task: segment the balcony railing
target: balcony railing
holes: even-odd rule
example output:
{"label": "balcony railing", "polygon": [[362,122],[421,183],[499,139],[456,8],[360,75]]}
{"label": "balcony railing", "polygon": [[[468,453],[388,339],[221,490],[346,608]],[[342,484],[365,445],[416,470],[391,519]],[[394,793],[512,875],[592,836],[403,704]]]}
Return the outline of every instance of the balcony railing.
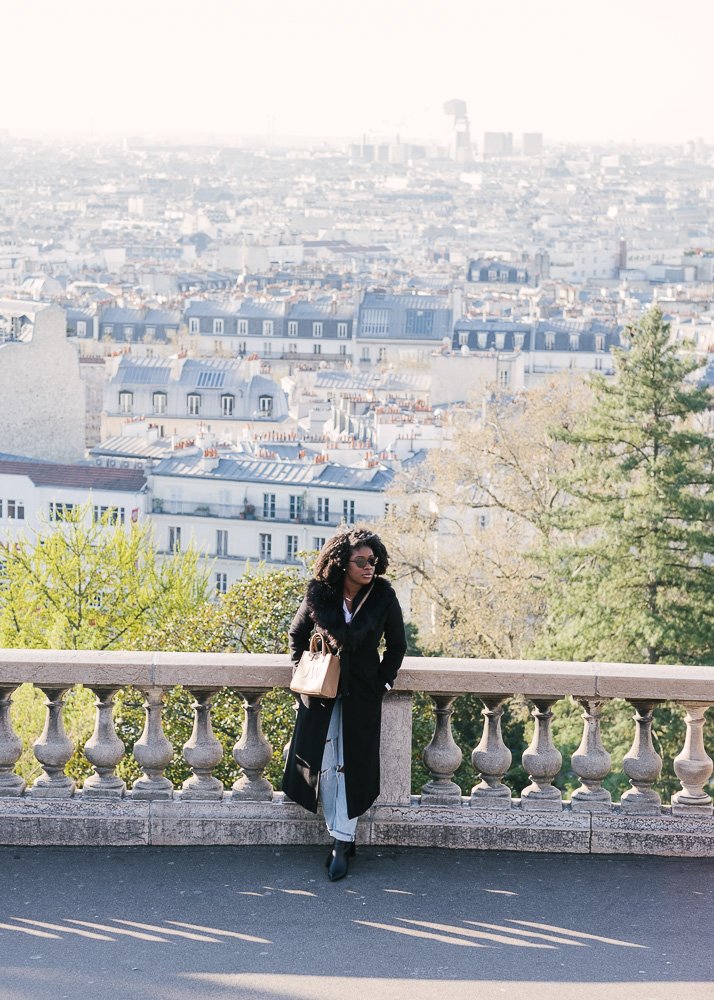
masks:
{"label": "balcony railing", "polygon": [[348,519],[338,511],[331,512],[327,517],[318,517],[314,510],[307,509],[297,514],[286,507],[274,506],[267,514],[262,506],[240,504],[236,505],[190,501],[179,501],[154,498],[152,505],[152,514],[182,515],[228,519],[253,520],[268,522],[280,522],[298,525],[303,524],[327,527],[336,527],[344,523],[376,521],[377,517],[373,515],[356,514]]}
{"label": "balcony railing", "polygon": [[[708,789],[714,765],[704,749],[704,713],[714,702],[714,669],[707,667],[414,658],[406,659],[395,689],[383,701],[381,796],[361,821],[358,836],[366,843],[560,851],[714,855],[714,817]],[[284,798],[264,776],[273,750],[261,731],[261,702],[268,689],[288,686],[291,670],[286,656],[254,655],[0,650],[0,842],[49,844],[314,843],[326,838],[321,821]],[[24,681],[41,688],[46,697],[46,724],[33,749],[42,772],[29,788],[14,770],[22,749],[9,718],[12,692]],[[611,698],[625,698],[633,707],[633,741],[622,767],[631,785],[616,804],[602,784],[612,768],[599,731],[603,704]],[[96,726],[83,751],[94,772],[79,790],[64,770],[75,749],[63,727],[63,702],[68,689],[82,683],[96,693]],[[665,805],[656,787],[663,763],[652,741],[652,710],[663,700],[676,700],[685,711],[686,738],[672,765],[682,788]],[[224,755],[211,727],[211,698],[224,686],[242,693],[245,720],[232,754],[242,773],[229,792],[213,775]],[[164,773],[174,753],[162,729],[162,698],[174,685],[182,685],[194,695],[194,727],[182,753],[193,774],[177,789]],[[500,733],[504,700],[516,693],[529,699],[535,723],[533,737],[521,760],[531,782],[517,799],[503,780],[513,758]],[[120,686],[133,685],[145,693],[145,727],[132,752],[143,773],[129,789],[116,772],[125,752],[112,721],[113,700]],[[554,782],[563,762],[552,732],[552,706],[565,695],[573,695],[583,708],[583,736],[570,764],[580,783],[567,802]],[[450,719],[459,695],[476,694],[483,704],[483,734],[471,753],[475,784],[467,797],[452,778],[462,762],[462,751],[453,740]],[[422,756],[430,777],[417,796],[411,794],[411,725],[413,692],[429,692],[435,707],[435,731]]]}

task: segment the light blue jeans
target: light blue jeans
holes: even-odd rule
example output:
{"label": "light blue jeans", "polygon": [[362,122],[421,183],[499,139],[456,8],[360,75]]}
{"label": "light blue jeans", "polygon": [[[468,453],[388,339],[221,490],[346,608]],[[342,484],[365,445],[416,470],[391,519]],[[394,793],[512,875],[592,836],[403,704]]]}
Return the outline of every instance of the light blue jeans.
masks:
{"label": "light blue jeans", "polygon": [[330,836],[337,840],[346,841],[354,841],[358,818],[348,818],[344,769],[342,709],[342,699],[339,695],[335,700],[330,720],[321,766],[319,785],[319,793],[325,819]]}

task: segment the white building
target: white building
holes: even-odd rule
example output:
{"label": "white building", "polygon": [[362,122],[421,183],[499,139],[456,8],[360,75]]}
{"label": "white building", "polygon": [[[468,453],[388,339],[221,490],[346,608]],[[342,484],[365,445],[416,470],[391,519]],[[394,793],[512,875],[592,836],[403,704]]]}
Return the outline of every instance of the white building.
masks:
{"label": "white building", "polygon": [[80,461],[84,456],[85,440],[85,388],[80,373],[77,351],[67,340],[65,313],[61,308],[34,303],[0,300],[0,397],[4,402],[0,424],[0,451],[14,455],[64,462]]}
{"label": "white building", "polygon": [[312,462],[293,462],[248,458],[224,458],[214,449],[206,449],[202,455],[196,451],[164,460],[151,471],[152,514],[159,550],[168,553],[192,543],[211,561],[216,591],[223,592],[242,575],[247,563],[275,566],[299,564],[299,552],[318,550],[340,525],[373,521],[383,516],[385,509],[384,493],[392,481],[393,473],[375,461],[364,462],[362,468],[339,466],[318,455]]}

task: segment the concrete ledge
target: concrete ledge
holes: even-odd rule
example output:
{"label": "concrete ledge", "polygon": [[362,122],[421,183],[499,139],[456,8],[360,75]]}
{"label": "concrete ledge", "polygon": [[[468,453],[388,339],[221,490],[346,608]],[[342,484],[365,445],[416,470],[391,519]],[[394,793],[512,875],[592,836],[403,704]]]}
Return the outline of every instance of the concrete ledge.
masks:
{"label": "concrete ledge", "polygon": [[[229,792],[221,802],[182,801],[180,794],[168,801],[88,799],[79,792],[70,800],[38,800],[24,797],[0,799],[0,844],[18,846],[171,846],[327,844],[328,838],[321,815],[312,815],[276,792],[273,802],[233,801]],[[611,814],[572,812],[567,804],[561,812],[524,812],[516,799],[510,811],[473,809],[466,797],[457,806],[422,806],[416,796],[409,804],[377,804],[360,820],[357,836],[361,844],[566,853],[605,853],[701,857],[714,857],[714,820],[710,817],[676,817],[665,806],[659,816],[629,816],[616,807]]]}

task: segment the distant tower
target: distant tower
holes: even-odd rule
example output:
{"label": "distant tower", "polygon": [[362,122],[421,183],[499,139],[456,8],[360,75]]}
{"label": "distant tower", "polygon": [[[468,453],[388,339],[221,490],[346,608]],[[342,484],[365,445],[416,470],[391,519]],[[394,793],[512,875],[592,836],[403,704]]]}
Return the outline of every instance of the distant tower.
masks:
{"label": "distant tower", "polygon": [[470,133],[470,126],[467,114],[467,106],[465,101],[458,99],[454,99],[445,103],[443,107],[444,113],[452,117],[454,125],[455,159],[463,163],[471,162],[473,158],[473,152]]}

